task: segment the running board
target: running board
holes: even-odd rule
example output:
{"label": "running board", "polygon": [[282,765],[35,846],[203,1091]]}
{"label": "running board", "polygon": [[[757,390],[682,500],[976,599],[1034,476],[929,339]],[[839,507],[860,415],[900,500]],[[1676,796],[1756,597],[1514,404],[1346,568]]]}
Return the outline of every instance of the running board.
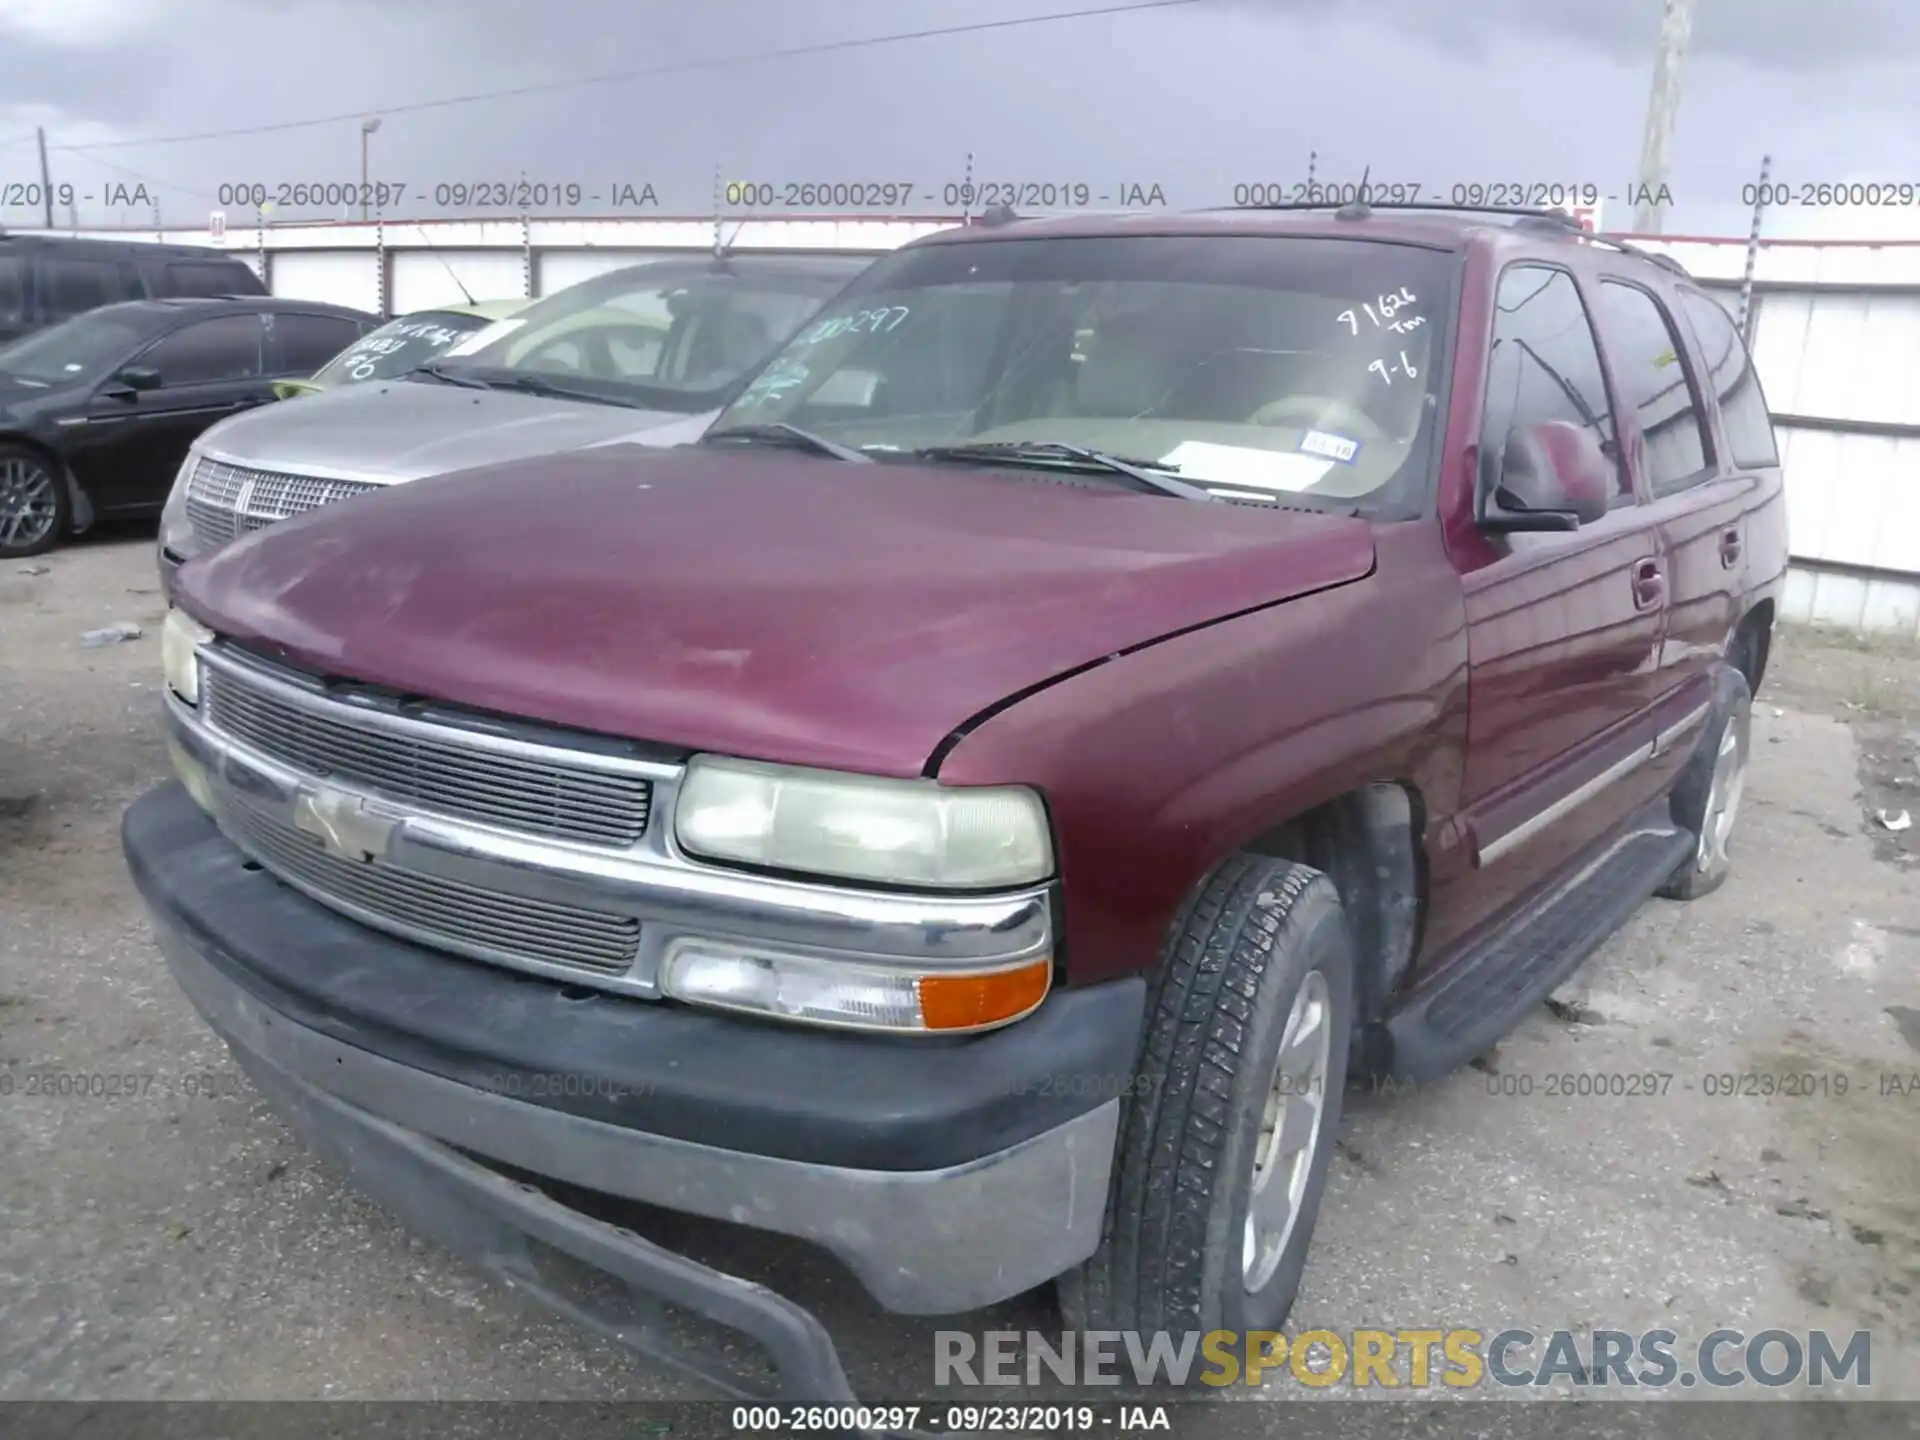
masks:
{"label": "running board", "polygon": [[1385,1024],[1390,1044],[1384,1078],[1415,1085],[1435,1080],[1482,1054],[1520,1022],[1606,940],[1692,855],[1696,839],[1664,818],[1665,804],[1623,834],[1545,901],[1526,910],[1425,988],[1414,991]]}

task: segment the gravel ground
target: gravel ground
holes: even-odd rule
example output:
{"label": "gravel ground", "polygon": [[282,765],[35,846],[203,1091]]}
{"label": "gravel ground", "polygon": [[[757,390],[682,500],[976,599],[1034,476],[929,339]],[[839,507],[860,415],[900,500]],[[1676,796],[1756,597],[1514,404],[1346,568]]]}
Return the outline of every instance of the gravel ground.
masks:
{"label": "gravel ground", "polygon": [[[1920,667],[1915,654],[1799,632],[1783,636],[1756,718],[1756,757],[1730,885],[1692,906],[1652,901],[1565,990],[1478,1067],[1416,1094],[1356,1096],[1345,1127],[1296,1321],[1307,1327],[1669,1328],[1693,1340],[1720,1326],[1873,1332],[1873,1395],[1920,1397],[1920,884],[1911,837],[1874,817],[1920,807]],[[161,614],[150,535],[122,533],[0,570],[0,1075],[16,1081],[0,1110],[0,1399],[650,1399],[696,1392],[497,1289],[406,1232],[308,1156],[261,1103],[167,977],[120,859],[116,827],[123,806],[167,773],[156,711]],[[862,1394],[908,1399],[931,1390],[935,1323],[880,1315],[836,1265],[786,1243],[745,1235],[728,1238],[729,1264],[801,1296],[828,1321]],[[26,1096],[19,1081],[33,1071],[138,1075],[141,1094],[108,1098]],[[1664,1096],[1548,1097],[1550,1075],[1670,1074]],[[1058,1322],[1037,1296],[958,1323],[973,1329],[1044,1329]],[[1717,1094],[1716,1075],[1808,1078],[1809,1095]],[[130,642],[82,649],[80,633],[124,620],[145,628]]]}

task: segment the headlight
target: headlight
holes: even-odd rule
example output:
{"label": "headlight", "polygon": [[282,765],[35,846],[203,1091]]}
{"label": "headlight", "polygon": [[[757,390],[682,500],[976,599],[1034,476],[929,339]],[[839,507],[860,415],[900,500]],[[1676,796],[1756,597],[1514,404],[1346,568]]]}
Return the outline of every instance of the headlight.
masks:
{"label": "headlight", "polygon": [[1044,809],[1036,792],[1018,787],[947,788],[929,780],[898,780],[702,756],[691,762],[681,788],[675,820],[680,847],[697,856],[809,874],[903,885],[945,888],[989,888],[1038,882],[1053,873],[1053,853]]}
{"label": "headlight", "polygon": [[197,553],[199,544],[187,512],[186,500],[189,480],[199,459],[197,452],[190,451],[176,478],[162,512],[159,539],[162,549],[184,559]]}
{"label": "headlight", "polygon": [[214,632],[199,624],[177,608],[170,609],[162,626],[162,654],[164,674],[168,687],[186,704],[197,705],[199,673],[198,647],[214,640]]}

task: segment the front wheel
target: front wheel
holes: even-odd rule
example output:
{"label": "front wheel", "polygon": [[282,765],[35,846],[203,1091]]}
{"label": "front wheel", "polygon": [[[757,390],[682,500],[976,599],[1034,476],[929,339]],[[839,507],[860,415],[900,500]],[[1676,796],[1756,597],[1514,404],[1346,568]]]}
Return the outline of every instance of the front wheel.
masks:
{"label": "front wheel", "polygon": [[1241,855],[1215,873],[1178,919],[1162,961],[1147,1025],[1137,1092],[1123,1126],[1112,1184],[1107,1234],[1097,1254],[1058,1284],[1063,1317],[1074,1330],[1278,1330],[1292,1307],[1306,1259],[1340,1116],[1353,1018],[1353,947],[1337,890],[1323,873],[1288,861]]}
{"label": "front wheel", "polygon": [[1657,892],[1668,899],[1692,900],[1721,887],[1731,871],[1730,842],[1744,788],[1750,753],[1752,695],[1743,673],[1732,665],[1722,666],[1717,677],[1715,699],[1705,735],[1677,782],[1670,798],[1673,822],[1696,837],[1693,853]]}

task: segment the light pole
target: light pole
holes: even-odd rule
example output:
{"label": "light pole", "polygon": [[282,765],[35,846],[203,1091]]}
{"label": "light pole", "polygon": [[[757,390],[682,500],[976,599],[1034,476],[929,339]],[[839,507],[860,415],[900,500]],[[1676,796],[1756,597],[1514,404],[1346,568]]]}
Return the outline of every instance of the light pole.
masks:
{"label": "light pole", "polygon": [[364,221],[370,218],[369,160],[368,155],[369,137],[380,128],[381,120],[376,117],[363,120],[360,127],[362,217]]}
{"label": "light pole", "polygon": [[1691,32],[1693,0],[1666,0],[1643,140],[1634,225],[1636,233],[1657,234],[1661,231],[1665,208],[1655,198],[1668,177],[1672,134],[1680,97],[1680,70]]}

